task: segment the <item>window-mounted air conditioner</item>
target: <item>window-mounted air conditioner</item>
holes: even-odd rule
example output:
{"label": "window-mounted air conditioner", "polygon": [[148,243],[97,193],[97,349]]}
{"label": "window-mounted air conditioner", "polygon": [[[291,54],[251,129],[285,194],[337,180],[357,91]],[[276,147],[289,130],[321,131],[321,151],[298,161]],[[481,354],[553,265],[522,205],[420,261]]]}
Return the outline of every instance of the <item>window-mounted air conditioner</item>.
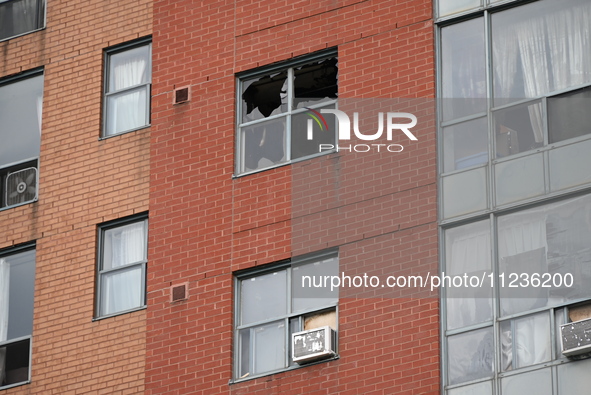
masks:
{"label": "window-mounted air conditioner", "polygon": [[6,177],[5,186],[5,198],[6,206],[10,206],[35,200],[37,197],[37,169],[34,167],[27,168],[8,173]]}
{"label": "window-mounted air conditioner", "polygon": [[336,332],[328,326],[325,326],[291,334],[292,336],[292,357],[293,361],[299,364],[303,364],[323,359],[334,357],[336,354]]}
{"label": "window-mounted air conditioner", "polygon": [[591,318],[582,320],[561,325],[560,329],[561,333],[562,354],[568,357],[591,352]]}

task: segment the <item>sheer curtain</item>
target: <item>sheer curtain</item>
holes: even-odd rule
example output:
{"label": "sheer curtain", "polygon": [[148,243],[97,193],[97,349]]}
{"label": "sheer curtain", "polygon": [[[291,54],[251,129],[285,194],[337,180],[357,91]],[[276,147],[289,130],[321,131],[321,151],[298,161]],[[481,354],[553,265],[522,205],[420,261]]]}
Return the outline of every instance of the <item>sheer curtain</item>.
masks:
{"label": "sheer curtain", "polygon": [[[491,269],[491,249],[489,225],[488,221],[456,229],[462,234],[447,233],[446,238],[451,241],[451,245],[447,244],[448,251],[446,261],[448,262],[445,274],[450,276],[467,274],[476,275],[481,278],[483,272],[490,273]],[[449,287],[447,291],[447,329],[452,329],[464,327],[492,319],[492,307],[491,303],[492,291],[490,287],[478,288],[471,288]]]}
{"label": "sheer curtain", "polygon": [[130,309],[141,306],[142,302],[141,294],[142,290],[142,265],[132,265],[126,269],[122,267],[130,264],[143,262],[145,258],[145,252],[144,221],[136,224],[126,226],[119,230],[112,231],[105,236],[111,240],[106,240],[105,245],[107,249],[110,245],[110,251],[105,251],[105,256],[110,255],[110,268],[114,269],[119,268],[123,269],[108,272],[102,274],[103,295],[102,314],[109,314]]}
{"label": "sheer curtain", "polygon": [[[9,301],[9,288],[10,266],[5,260],[0,258],[0,342],[6,341],[8,333],[8,323]],[[5,369],[6,348],[0,348],[0,385],[4,381]]]}
{"label": "sheer curtain", "polygon": [[[495,104],[502,104],[504,99],[532,98],[546,95],[551,92],[591,82],[591,39],[588,32],[588,22],[591,17],[591,3],[579,0],[545,2],[543,7],[538,4],[527,5],[493,15],[493,57],[495,76]],[[530,120],[534,133],[535,141],[540,144],[543,140],[543,117],[541,104],[529,105]]]}
{"label": "sheer curtain", "polygon": [[[130,88],[130,90],[109,96],[108,109],[109,113],[108,134],[114,134],[143,126],[147,123],[147,110],[146,106],[147,100],[147,89],[143,84],[147,82],[148,60],[143,53],[138,53],[133,56],[128,56],[119,63],[114,66],[112,71],[110,91],[115,91]],[[132,89],[138,85],[139,89]]]}
{"label": "sheer curtain", "polygon": [[39,28],[37,19],[39,14],[38,5],[38,0],[15,0],[9,1],[5,0],[0,2],[0,39],[6,38],[28,32]]}

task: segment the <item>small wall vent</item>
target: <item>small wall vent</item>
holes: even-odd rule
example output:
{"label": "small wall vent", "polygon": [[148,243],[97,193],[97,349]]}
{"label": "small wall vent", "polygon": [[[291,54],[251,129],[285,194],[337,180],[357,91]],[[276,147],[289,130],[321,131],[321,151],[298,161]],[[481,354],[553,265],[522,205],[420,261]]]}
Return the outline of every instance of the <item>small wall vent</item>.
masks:
{"label": "small wall vent", "polygon": [[184,284],[175,285],[171,287],[171,303],[177,302],[179,301],[186,300],[188,297],[187,293],[188,289],[188,283],[184,283]]}
{"label": "small wall vent", "polygon": [[174,91],[173,103],[174,105],[184,103],[190,101],[190,91],[189,86],[184,86],[186,87],[175,88]]}

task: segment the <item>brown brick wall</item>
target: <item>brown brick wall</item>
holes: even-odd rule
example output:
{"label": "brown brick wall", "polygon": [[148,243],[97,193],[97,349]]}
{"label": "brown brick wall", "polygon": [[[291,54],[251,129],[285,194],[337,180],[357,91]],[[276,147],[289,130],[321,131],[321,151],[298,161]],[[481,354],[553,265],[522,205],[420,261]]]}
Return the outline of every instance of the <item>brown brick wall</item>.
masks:
{"label": "brown brick wall", "polygon": [[[146,393],[319,394],[431,394],[439,392],[439,361],[438,302],[436,296],[419,298],[411,294],[366,296],[342,294],[339,306],[339,360],[230,385],[232,371],[233,272],[331,246],[340,246],[341,268],[363,269],[365,264],[386,274],[412,273],[413,268],[437,272],[436,179],[436,148],[433,122],[428,116],[418,142],[374,175],[355,170],[368,164],[354,156],[333,154],[314,160],[233,179],[235,127],[235,73],[327,48],[339,47],[339,98],[434,98],[434,43],[430,1],[419,0],[377,1],[272,1],[202,2],[159,0],[154,3],[154,89],[151,155],[150,236],[150,267],[148,283]],[[170,304],[170,285],[189,282],[189,300]],[[191,85],[192,102],[176,106],[171,105],[173,88]],[[321,174],[321,187],[308,181]]]}
{"label": "brown brick wall", "polygon": [[152,34],[152,2],[144,0],[109,2],[72,2],[48,0],[46,29],[0,43],[0,78],[44,66],[44,98],[39,193],[38,202],[0,212],[0,249],[36,239],[37,245],[32,371],[31,383],[4,391],[8,394],[142,393],[144,385],[145,343],[145,310],[93,322],[95,284],[97,223],[149,210],[149,156],[150,128],[100,141],[103,48]]}

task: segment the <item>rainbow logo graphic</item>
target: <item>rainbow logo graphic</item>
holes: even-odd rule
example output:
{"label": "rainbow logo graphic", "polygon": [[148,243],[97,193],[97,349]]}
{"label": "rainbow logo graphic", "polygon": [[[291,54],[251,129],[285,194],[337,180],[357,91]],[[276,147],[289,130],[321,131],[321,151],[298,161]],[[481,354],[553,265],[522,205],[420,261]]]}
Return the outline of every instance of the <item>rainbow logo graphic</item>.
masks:
{"label": "rainbow logo graphic", "polygon": [[306,107],[309,112],[307,114],[313,119],[308,119],[307,126],[307,139],[312,141],[313,137],[313,126],[312,121],[314,120],[319,127],[321,131],[328,130],[328,125],[324,117],[317,111]]}

